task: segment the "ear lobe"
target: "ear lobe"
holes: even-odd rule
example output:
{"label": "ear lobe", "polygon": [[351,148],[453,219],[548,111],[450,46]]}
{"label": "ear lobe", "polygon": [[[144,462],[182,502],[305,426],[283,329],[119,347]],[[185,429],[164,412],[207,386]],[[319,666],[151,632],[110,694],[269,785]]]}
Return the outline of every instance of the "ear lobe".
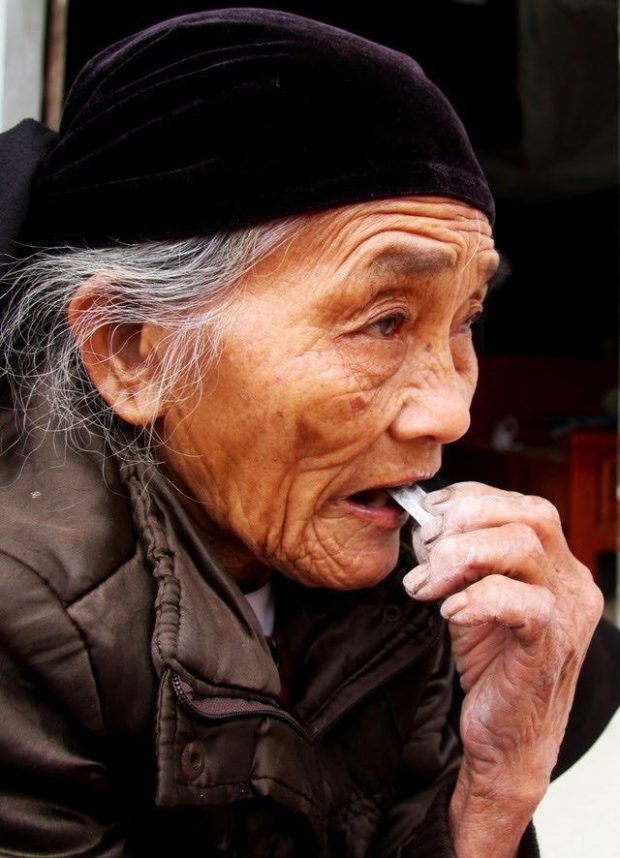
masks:
{"label": "ear lobe", "polygon": [[119,321],[118,301],[107,292],[105,282],[91,279],[78,288],[70,304],[68,314],[70,328],[79,346],[83,363],[91,380],[107,404],[125,421],[137,426],[150,425],[164,413],[157,376],[159,365],[158,347],[162,344],[163,332],[158,326]]}

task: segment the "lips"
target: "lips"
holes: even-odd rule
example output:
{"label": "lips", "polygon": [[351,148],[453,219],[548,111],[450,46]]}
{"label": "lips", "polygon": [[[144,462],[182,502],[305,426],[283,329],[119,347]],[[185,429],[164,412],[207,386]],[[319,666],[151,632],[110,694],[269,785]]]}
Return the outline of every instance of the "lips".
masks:
{"label": "lips", "polygon": [[388,492],[390,489],[410,487],[416,484],[425,482],[433,478],[437,471],[431,472],[421,473],[414,475],[409,475],[405,478],[397,481],[366,487],[348,495],[345,499],[350,502],[364,506],[368,506],[380,508],[386,506],[398,506]]}
{"label": "lips", "polygon": [[398,507],[398,505],[387,491],[382,488],[377,489],[369,489],[358,492],[348,496],[347,500],[355,504],[371,508],[378,509],[388,507]]}
{"label": "lips", "polygon": [[405,523],[409,514],[393,500],[386,487],[373,487],[356,492],[342,499],[348,514],[383,531],[393,532],[401,528]]}

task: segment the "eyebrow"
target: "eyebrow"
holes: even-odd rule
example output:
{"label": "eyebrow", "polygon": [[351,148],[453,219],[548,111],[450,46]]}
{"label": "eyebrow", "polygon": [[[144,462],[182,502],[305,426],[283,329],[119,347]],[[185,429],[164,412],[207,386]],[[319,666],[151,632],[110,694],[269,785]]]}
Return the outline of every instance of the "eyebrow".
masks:
{"label": "eyebrow", "polygon": [[[453,266],[453,255],[440,250],[433,250],[421,252],[402,249],[390,249],[381,253],[370,262],[366,269],[371,276],[388,275],[406,277],[414,274],[431,273],[438,273]],[[491,263],[482,273],[490,290],[495,289],[507,279],[512,271],[510,264],[504,255],[500,252],[498,265]]]}
{"label": "eyebrow", "polygon": [[434,273],[444,270],[452,266],[452,256],[440,250],[435,250],[420,252],[401,249],[389,249],[381,253],[369,262],[367,269],[368,273],[372,276],[387,274],[405,276],[423,273]]}

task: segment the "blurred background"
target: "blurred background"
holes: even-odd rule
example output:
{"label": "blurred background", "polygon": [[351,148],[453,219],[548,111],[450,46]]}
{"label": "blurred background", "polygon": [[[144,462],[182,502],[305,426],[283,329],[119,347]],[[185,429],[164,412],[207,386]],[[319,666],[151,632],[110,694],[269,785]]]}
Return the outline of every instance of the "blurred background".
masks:
{"label": "blurred background", "polygon": [[[608,615],[618,621],[617,548],[618,264],[618,25],[615,0],[421,0],[405,4],[389,0],[364,5],[329,2],[200,3],[175,0],[0,0],[0,129],[6,129],[25,116],[34,116],[57,128],[66,90],[85,61],[109,43],[166,17],[211,8],[240,5],[285,9],[347,28],[413,55],[451,100],[467,127],[497,200],[496,239],[510,267],[510,277],[488,300],[488,311],[477,333],[481,379],[473,408],[471,430],[463,440],[447,450],[442,480],[473,479],[549,498],[558,506],[570,548],[591,570],[606,595]],[[544,855],[605,857],[620,854],[620,725],[617,721],[586,758],[555,783],[539,811],[538,825]]]}

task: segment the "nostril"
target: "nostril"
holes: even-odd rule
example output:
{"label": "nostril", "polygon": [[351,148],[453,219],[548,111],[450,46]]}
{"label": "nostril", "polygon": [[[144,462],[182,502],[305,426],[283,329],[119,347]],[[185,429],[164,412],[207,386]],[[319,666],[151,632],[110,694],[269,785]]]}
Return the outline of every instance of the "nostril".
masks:
{"label": "nostril", "polygon": [[390,429],[392,436],[399,441],[409,441],[415,439],[430,439],[442,445],[458,440],[466,433],[470,425],[470,399],[454,388],[443,387],[439,389],[427,388],[419,391],[419,396],[403,405],[399,410],[392,422]]}

